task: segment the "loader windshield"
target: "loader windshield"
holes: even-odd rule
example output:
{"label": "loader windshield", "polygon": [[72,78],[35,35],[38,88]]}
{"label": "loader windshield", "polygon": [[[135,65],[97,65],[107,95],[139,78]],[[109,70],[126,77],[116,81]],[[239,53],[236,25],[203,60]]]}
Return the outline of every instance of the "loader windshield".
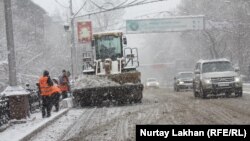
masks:
{"label": "loader windshield", "polygon": [[101,36],[95,37],[96,55],[96,59],[102,59],[111,58],[112,60],[116,60],[117,58],[122,57],[122,40],[120,36],[110,35],[103,35]]}

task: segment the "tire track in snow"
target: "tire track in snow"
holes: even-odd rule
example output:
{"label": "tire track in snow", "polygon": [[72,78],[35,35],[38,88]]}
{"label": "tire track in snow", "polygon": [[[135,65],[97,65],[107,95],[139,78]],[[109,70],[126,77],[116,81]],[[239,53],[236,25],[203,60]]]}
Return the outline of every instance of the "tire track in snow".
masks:
{"label": "tire track in snow", "polygon": [[[124,111],[124,114],[121,114],[116,117],[112,118],[114,119],[106,120],[106,122],[105,123],[101,125],[95,126],[96,124],[95,121],[91,122],[88,123],[92,123],[90,124],[95,125],[91,127],[93,128],[89,128],[77,130],[72,127],[74,130],[75,131],[79,131],[81,132],[77,134],[79,135],[73,135],[69,136],[63,140],[72,140],[72,141],[85,139],[87,137],[92,134],[94,134],[98,133],[103,132],[108,128],[111,128],[116,125],[114,124],[120,120],[124,120],[125,119],[129,116],[133,115],[137,115],[139,111],[140,112],[141,112],[148,108],[155,108],[159,105],[142,105],[138,105],[137,108],[131,107],[133,106],[125,107],[117,107],[123,109],[118,111]],[[87,125],[83,127],[88,127],[88,125]],[[106,119],[110,119],[108,118],[106,117]],[[71,134],[66,134],[69,135]],[[124,109],[125,108],[127,109]]]}
{"label": "tire track in snow", "polygon": [[66,137],[67,140],[67,137],[71,136],[75,136],[76,132],[76,131],[80,131],[79,135],[80,134],[81,134],[82,129],[81,128],[85,127],[81,125],[84,125],[90,121],[91,120],[91,116],[93,115],[96,110],[96,108],[93,109],[86,109],[86,113],[85,111],[80,118],[71,126],[69,127],[62,138],[61,138],[57,141],[65,140],[64,138]]}
{"label": "tire track in snow", "polygon": [[[217,120],[213,119],[214,118],[209,118],[209,114],[208,116],[209,111],[207,114],[207,107],[205,106],[206,108],[204,108],[204,106],[199,103],[201,102],[197,101],[191,102],[190,99],[187,99],[187,95],[185,93],[180,95],[180,93],[174,93],[173,96],[173,101],[175,104],[180,106],[180,108],[178,109],[182,110],[182,109],[190,113],[191,116],[192,115],[200,118],[194,118],[197,120],[191,119],[191,123],[192,122],[196,123],[199,122],[204,124],[204,122],[210,124],[217,123]],[[190,116],[188,117],[192,118]]]}
{"label": "tire track in snow", "polygon": [[[207,99],[200,99],[192,97],[190,94],[184,96],[187,100],[184,101],[196,100],[196,103],[200,104],[198,105],[199,107],[194,110],[199,110],[202,114],[206,115],[216,123],[221,124],[232,124],[232,122],[235,123],[243,123],[241,122],[245,120],[239,120],[241,119],[237,118],[237,115],[242,115],[242,113],[246,115],[240,116],[240,117],[245,119],[248,117],[249,119],[249,112],[243,111],[243,113],[240,109],[236,108],[235,109],[235,105],[232,105],[232,101],[237,101],[239,100],[239,104],[241,100],[240,99],[236,98],[236,99],[231,98],[213,99],[215,98]],[[226,102],[229,101],[231,102]],[[189,105],[188,103],[187,105]],[[242,112],[239,112],[240,111]],[[208,114],[209,113],[211,114]]]}
{"label": "tire track in snow", "polygon": [[[250,111],[247,109],[243,109],[239,107],[236,106],[243,104],[239,101],[238,105],[236,102],[233,106],[232,103],[224,101],[223,102],[219,101],[212,101],[211,103],[219,107],[219,108],[223,108],[223,110],[221,110],[221,113],[223,113],[229,117],[231,118],[227,120],[230,122],[228,123],[232,123],[232,119],[234,119],[234,122],[238,123],[242,123],[242,121],[248,121],[249,124],[250,120]],[[248,105],[244,105],[244,107],[250,107],[250,102]],[[242,120],[242,119],[246,119],[247,120]]]}
{"label": "tire track in snow", "polygon": [[125,120],[121,120],[117,122],[116,130],[117,129],[116,136],[116,138],[117,136],[116,141],[125,141],[127,140],[129,136],[128,135],[128,119],[123,119]]}

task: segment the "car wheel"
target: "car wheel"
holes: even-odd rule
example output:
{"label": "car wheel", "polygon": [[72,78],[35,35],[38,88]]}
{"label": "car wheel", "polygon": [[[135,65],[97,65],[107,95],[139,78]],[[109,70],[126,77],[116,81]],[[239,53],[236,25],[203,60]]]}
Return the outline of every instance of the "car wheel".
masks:
{"label": "car wheel", "polygon": [[235,96],[238,97],[242,97],[243,94],[242,89],[241,87],[240,89],[235,92]]}
{"label": "car wheel", "polygon": [[243,93],[242,92],[238,92],[237,96],[240,97],[244,96],[243,95]]}
{"label": "car wheel", "polygon": [[199,97],[199,94],[196,90],[196,88],[194,84],[193,85],[193,93],[195,98]]}
{"label": "car wheel", "polygon": [[200,94],[199,92],[200,96],[201,97],[204,99],[207,98],[207,94],[208,93],[204,92],[202,85],[200,85]]}
{"label": "car wheel", "polygon": [[229,92],[227,92],[225,93],[226,97],[228,97],[232,94]]}
{"label": "car wheel", "polygon": [[181,90],[177,87],[176,86],[176,91],[179,92]]}
{"label": "car wheel", "polygon": [[199,93],[195,91],[192,92],[194,92],[194,96],[195,98],[199,97]]}

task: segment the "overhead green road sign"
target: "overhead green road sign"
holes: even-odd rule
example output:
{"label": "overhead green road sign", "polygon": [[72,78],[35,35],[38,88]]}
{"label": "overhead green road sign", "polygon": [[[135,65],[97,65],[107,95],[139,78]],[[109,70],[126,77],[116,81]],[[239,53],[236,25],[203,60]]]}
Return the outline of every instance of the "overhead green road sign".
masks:
{"label": "overhead green road sign", "polygon": [[137,34],[140,33],[152,33],[167,32],[171,32],[176,31],[176,32],[180,31],[197,30],[202,30],[205,28],[204,25],[204,16],[186,16],[184,17],[176,17],[157,19],[146,19],[130,20],[126,20],[126,29],[127,33]]}

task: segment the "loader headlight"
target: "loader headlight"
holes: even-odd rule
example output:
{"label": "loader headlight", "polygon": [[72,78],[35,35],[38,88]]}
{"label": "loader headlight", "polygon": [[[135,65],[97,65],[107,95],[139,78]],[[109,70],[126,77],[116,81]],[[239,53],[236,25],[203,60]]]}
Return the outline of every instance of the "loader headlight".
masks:
{"label": "loader headlight", "polygon": [[179,84],[184,84],[184,82],[182,81],[180,81]]}

